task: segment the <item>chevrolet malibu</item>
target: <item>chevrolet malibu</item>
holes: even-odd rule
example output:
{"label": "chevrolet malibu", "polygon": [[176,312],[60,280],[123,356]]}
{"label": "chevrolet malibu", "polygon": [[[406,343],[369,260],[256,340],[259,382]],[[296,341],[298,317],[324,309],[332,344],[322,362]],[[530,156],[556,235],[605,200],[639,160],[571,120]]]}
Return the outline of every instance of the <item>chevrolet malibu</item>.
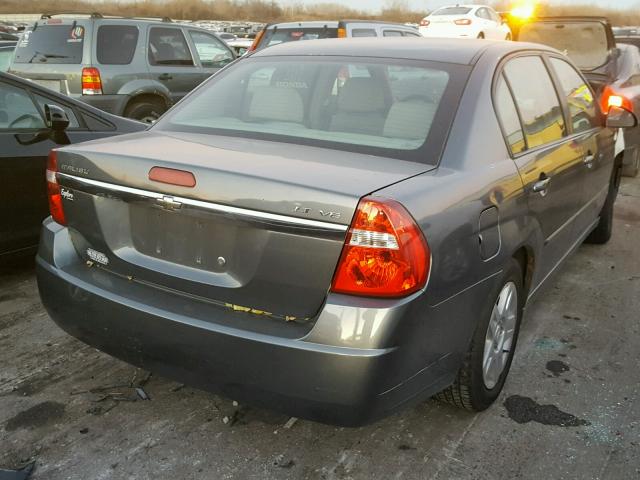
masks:
{"label": "chevrolet malibu", "polygon": [[496,42],[400,38],[295,42],[266,49],[226,68],[188,96],[148,131],[61,148],[50,155],[47,175],[51,217],[44,222],[37,261],[40,295],[52,319],[70,334],[103,351],[145,369],[248,403],[319,421],[344,425],[361,425],[437,394],[443,399],[468,410],[485,410],[500,394],[512,361],[523,311],[542,286],[584,240],[599,244],[609,240],[620,169],[613,161],[615,129],[637,124],[634,114],[615,107],[604,116],[584,78],[566,57],[546,46]]}

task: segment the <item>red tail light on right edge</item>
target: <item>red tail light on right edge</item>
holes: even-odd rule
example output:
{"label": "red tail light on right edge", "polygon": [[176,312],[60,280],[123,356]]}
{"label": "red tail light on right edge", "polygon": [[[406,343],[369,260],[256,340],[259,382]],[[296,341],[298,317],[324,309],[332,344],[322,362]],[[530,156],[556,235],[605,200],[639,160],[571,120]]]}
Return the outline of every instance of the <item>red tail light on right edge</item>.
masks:
{"label": "red tail light on right edge", "polygon": [[360,202],[346,238],[345,244],[333,279],[331,291],[343,294],[376,297],[403,297],[422,289],[426,284],[430,268],[430,251],[426,240],[415,220],[401,204],[393,200],[373,197],[364,197]]}
{"label": "red tail light on right edge", "polygon": [[66,219],[63,208],[61,190],[57,180],[57,152],[53,149],[49,154],[47,162],[46,171],[47,194],[50,212],[53,220],[62,225],[66,225]]}

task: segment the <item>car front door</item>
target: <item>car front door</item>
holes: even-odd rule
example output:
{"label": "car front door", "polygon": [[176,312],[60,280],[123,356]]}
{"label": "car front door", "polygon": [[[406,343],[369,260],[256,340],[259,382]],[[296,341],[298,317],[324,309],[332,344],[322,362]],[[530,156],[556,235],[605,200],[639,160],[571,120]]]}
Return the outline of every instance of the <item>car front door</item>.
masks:
{"label": "car front door", "polygon": [[550,66],[555,75],[570,119],[569,126],[573,135],[573,141],[580,146],[583,153],[583,169],[585,178],[583,192],[583,206],[575,222],[578,234],[587,232],[591,228],[598,217],[607,195],[613,169],[614,157],[612,131],[603,128],[604,120],[598,109],[595,94],[581,74],[567,61],[559,57],[550,57],[549,62]]}
{"label": "car front door", "polygon": [[510,59],[504,66],[501,81],[498,86],[503,91],[495,93],[504,95],[508,92],[515,104],[524,135],[521,151],[513,153],[527,194],[530,213],[541,234],[542,255],[538,258],[534,286],[545,278],[561,261],[576,244],[575,219],[583,204],[583,191],[586,172],[583,161],[583,145],[569,136],[569,130],[565,120],[564,111],[551,77],[542,58],[537,55],[527,54]]}
{"label": "car front door", "polygon": [[46,132],[44,117],[44,104],[54,104],[64,109],[70,122],[67,134],[71,144],[114,134],[106,128],[104,133],[89,130],[76,110],[43,89],[24,86],[19,82],[13,82],[0,79],[0,150],[0,177],[3,183],[0,193],[0,215],[3,220],[0,224],[0,260],[5,254],[31,249],[37,246],[41,223],[49,215],[46,188],[45,173],[47,156],[51,149],[59,146],[44,135],[37,135]]}
{"label": "car front door", "polygon": [[195,30],[189,30],[188,35],[193,45],[195,54],[202,69],[201,80],[203,81],[223,67],[234,60],[235,56],[229,47],[221,40],[210,34]]}
{"label": "car front door", "polygon": [[156,80],[167,88],[173,103],[177,102],[198,85],[202,80],[202,72],[194,61],[191,51],[181,28],[177,27],[158,27],[154,26],[149,29],[148,44],[148,61],[149,69],[152,79]]}

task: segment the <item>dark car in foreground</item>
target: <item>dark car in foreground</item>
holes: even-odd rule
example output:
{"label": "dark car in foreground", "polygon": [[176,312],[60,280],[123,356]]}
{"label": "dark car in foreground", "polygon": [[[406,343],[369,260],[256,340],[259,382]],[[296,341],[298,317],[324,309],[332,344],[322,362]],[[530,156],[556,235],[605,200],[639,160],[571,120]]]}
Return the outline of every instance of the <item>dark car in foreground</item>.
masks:
{"label": "dark car in foreground", "polygon": [[44,222],[36,272],[41,298],[52,319],[70,334],[95,347],[138,366],[252,404],[280,410],[291,415],[344,425],[364,424],[434,395],[471,410],[485,410],[501,392],[514,352],[524,307],[583,240],[604,244],[610,237],[620,168],[614,164],[614,128],[636,125],[635,115],[614,107],[605,120],[585,79],[563,54],[541,45],[466,40],[404,39],[331,40],[294,42],[265,49],[225,69],[175,107],[147,132],[58,149],[49,158],[48,174],[53,216]]}
{"label": "dark car in foreground", "polygon": [[[45,173],[47,156],[51,149],[63,143],[74,143],[144,130],[147,125],[111,115],[12,75],[0,72],[0,164],[0,177],[4,183],[0,195],[0,210],[3,220],[0,224],[0,261],[24,253],[34,253],[38,243],[41,224],[49,211],[48,206]],[[47,122],[45,111],[48,105],[61,108],[69,123],[64,132],[58,137]]]}

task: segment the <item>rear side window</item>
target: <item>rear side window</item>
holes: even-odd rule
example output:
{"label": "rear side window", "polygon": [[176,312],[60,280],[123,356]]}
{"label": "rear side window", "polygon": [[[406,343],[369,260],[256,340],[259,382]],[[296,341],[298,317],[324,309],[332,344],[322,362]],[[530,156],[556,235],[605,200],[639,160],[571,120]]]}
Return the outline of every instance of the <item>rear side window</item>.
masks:
{"label": "rear side window", "polygon": [[566,133],[563,112],[553,84],[546,68],[541,58],[536,56],[516,58],[508,62],[504,69],[504,73],[511,87],[517,107],[520,113],[522,120],[528,147],[533,148],[557,141],[563,137]]}
{"label": "rear side window", "polygon": [[495,98],[495,105],[506,140],[512,154],[516,155],[526,150],[524,135],[515,105],[509,88],[502,74],[498,80],[496,87]]}
{"label": "rear side window", "polygon": [[38,25],[36,29],[26,31],[16,48],[15,62],[40,64],[44,63],[55,64],[80,64],[82,60],[84,38],[86,33],[84,26],[72,24],[68,25]]}
{"label": "rear side window", "polygon": [[149,63],[154,66],[193,66],[194,64],[185,38],[181,30],[176,28],[169,28],[155,27],[150,30],[148,54]]}
{"label": "rear side window", "polygon": [[471,12],[472,9],[467,7],[446,7],[438,10],[430,15],[436,16],[443,15],[466,15]]}
{"label": "rear side window", "polygon": [[563,93],[567,100],[574,133],[578,133],[586,131],[598,126],[599,122],[599,118],[595,98],[590,88],[582,78],[571,65],[564,61],[556,58],[552,58],[551,62],[557,74]]}
{"label": "rear side window", "polygon": [[125,65],[130,64],[134,56],[139,34],[138,28],[134,26],[122,25],[103,25],[98,28],[96,51],[98,63],[105,65]]}
{"label": "rear side window", "polygon": [[267,30],[265,33],[264,37],[260,43],[258,49],[261,49],[266,47],[288,42],[332,38],[337,38],[337,28],[279,28],[275,27]]}
{"label": "rear side window", "polygon": [[377,35],[375,30],[373,29],[353,29],[352,32],[351,36],[355,38],[358,37],[376,37]]}

